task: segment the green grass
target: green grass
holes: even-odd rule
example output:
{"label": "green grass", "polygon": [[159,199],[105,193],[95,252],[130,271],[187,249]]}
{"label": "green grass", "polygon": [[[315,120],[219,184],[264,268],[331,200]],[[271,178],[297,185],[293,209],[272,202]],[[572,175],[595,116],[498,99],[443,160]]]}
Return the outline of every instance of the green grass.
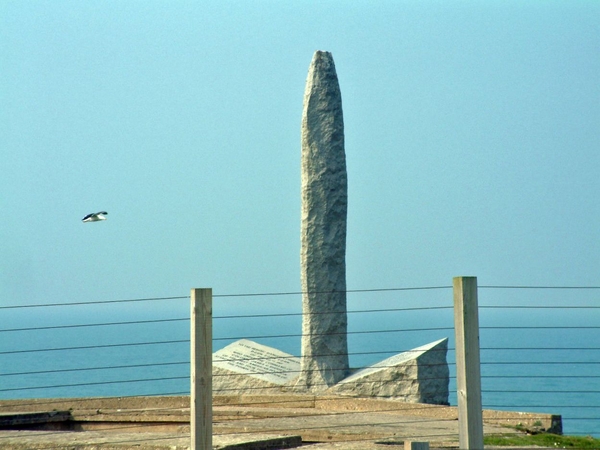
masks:
{"label": "green grass", "polygon": [[587,437],[567,436],[543,433],[532,435],[492,435],[484,437],[484,444],[492,446],[533,446],[574,449],[600,449],[600,439],[596,439],[588,436]]}

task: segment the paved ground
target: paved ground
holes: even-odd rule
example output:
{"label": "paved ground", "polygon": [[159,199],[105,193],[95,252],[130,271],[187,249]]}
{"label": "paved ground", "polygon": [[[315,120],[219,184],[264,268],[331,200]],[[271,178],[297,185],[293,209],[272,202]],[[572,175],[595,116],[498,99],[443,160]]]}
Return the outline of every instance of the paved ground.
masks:
{"label": "paved ground", "polygon": [[[35,450],[66,449],[89,450],[127,450],[131,449],[164,450],[189,450],[189,434],[145,433],[114,433],[108,434],[103,432],[55,432],[51,434],[43,431],[32,432],[14,431],[0,432],[0,448],[15,450]],[[404,441],[389,442],[385,444],[370,440],[320,443],[305,443],[301,444],[299,436],[286,437],[267,435],[254,435],[250,436],[236,435],[225,437],[214,437],[213,449],[226,450],[251,450],[295,448],[300,447],[307,450],[383,450],[404,449]],[[438,443],[432,443],[430,448],[441,450],[457,450],[458,444],[452,444],[440,447]],[[507,450],[512,447],[486,447],[486,450]],[[540,450],[545,450],[539,447],[530,447]],[[282,446],[277,444],[287,443]]]}
{"label": "paved ground", "polygon": [[[303,447],[316,450],[366,450],[403,448],[405,440],[429,442],[432,448],[458,448],[458,425],[456,408],[337,397],[290,396],[232,397],[216,399],[213,411],[213,448],[224,450],[242,449],[249,450]],[[44,422],[38,414],[28,429],[0,431],[0,449],[22,450],[27,449],[127,450],[131,449],[180,450],[189,449],[189,397],[149,397],[129,399],[88,399],[9,401],[0,402],[0,418],[10,419],[9,413],[43,411],[55,418],[55,422]],[[503,425],[541,421],[551,425],[553,417],[516,413],[485,412],[484,417],[484,434],[504,434],[517,432]],[[66,419],[57,411],[63,411],[71,419]],[[19,420],[26,420],[28,414],[23,414]]]}
{"label": "paved ground", "polygon": [[[53,431],[1,431],[0,436],[0,448],[15,450],[47,450],[51,449],[104,450],[146,449],[153,450],[189,450],[190,440],[189,433],[163,433],[125,432],[86,431],[82,432]],[[270,435],[231,435],[231,436],[214,437],[213,448],[224,450],[232,449],[247,450],[261,448],[295,448],[302,444],[299,436],[289,437]],[[267,443],[272,447],[266,447]]]}

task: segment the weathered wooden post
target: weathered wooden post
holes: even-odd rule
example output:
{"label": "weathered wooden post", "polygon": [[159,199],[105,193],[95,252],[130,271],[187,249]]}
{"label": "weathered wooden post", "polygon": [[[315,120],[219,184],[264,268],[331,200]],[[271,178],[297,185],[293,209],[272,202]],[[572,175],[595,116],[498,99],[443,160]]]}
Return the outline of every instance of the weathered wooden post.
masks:
{"label": "weathered wooden post", "polygon": [[201,450],[212,449],[212,288],[204,289],[191,289],[191,387],[190,404],[191,450]]}
{"label": "weathered wooden post", "polygon": [[459,429],[459,443],[460,449],[471,450],[480,450],[484,449],[483,438],[482,403],[481,394],[480,359],[477,288],[477,277],[454,277],[453,281],[456,352],[457,390]]}

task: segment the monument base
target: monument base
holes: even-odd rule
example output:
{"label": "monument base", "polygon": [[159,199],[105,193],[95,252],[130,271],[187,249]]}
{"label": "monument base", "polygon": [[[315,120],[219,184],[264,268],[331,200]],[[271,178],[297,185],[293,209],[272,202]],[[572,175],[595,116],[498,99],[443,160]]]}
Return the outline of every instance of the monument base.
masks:
{"label": "monument base", "polygon": [[441,405],[449,405],[449,370],[446,359],[448,338],[444,338],[429,344],[395,355],[369,367],[362,369],[330,388],[325,392],[340,395],[346,395],[356,397],[387,398],[399,400],[410,403],[423,403]]}
{"label": "monument base", "polygon": [[[449,405],[449,368],[446,360],[448,339],[446,338],[388,358],[378,363],[358,371],[323,392],[325,394],[334,394],[354,397],[387,398],[412,403],[423,403],[441,405]],[[300,358],[270,347],[242,338],[213,354],[213,391],[214,395],[267,394],[279,394],[289,392],[299,392],[297,384],[301,370]]]}

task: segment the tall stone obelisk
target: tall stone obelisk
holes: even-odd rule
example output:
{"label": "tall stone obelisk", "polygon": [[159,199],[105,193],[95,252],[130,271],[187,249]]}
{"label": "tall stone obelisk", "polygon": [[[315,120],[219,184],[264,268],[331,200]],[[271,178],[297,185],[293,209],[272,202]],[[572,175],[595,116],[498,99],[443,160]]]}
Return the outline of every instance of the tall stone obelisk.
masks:
{"label": "tall stone obelisk", "polygon": [[301,282],[303,294],[303,308],[301,374],[297,386],[310,391],[324,390],[347,376],[349,368],[347,338],[346,284],[345,263],[347,219],[347,180],[341,95],[333,58],[330,52],[316,51],[309,68],[304,97],[301,134],[301,180],[302,188],[301,227]]}

